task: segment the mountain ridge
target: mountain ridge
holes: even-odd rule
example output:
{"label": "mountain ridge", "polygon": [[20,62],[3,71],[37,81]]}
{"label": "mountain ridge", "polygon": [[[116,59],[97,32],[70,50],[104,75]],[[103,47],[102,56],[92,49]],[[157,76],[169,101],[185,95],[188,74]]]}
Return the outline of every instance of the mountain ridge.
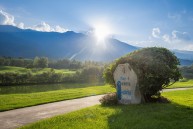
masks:
{"label": "mountain ridge", "polygon": [[[44,32],[27,29],[20,29],[14,26],[8,25],[0,25],[0,46],[1,50],[0,52],[0,56],[21,57],[29,58],[33,58],[36,56],[45,56],[51,58],[57,59],[66,58],[80,60],[108,61],[111,61],[124,55],[135,50],[141,49],[139,47],[133,46],[115,39],[111,38],[105,40],[104,43],[98,43],[95,37],[81,33],[77,33],[73,31],[68,31],[63,33],[53,32]],[[183,62],[189,62],[193,61],[193,51],[172,50],[175,54],[181,60],[187,60]]]}
{"label": "mountain ridge", "polygon": [[98,44],[97,41],[95,41],[94,37],[85,35],[85,34],[73,32],[74,31],[68,31],[64,33],[52,32],[43,32],[31,30],[27,29],[28,30],[23,30],[16,27],[10,26],[9,25],[3,26],[1,24],[0,29],[0,48],[4,48],[0,51],[0,56],[22,57],[32,58],[36,56],[45,56],[51,58],[67,58],[81,60],[88,60],[105,61],[109,61],[113,59],[117,58],[127,53],[132,51],[137,50],[137,47],[129,45],[125,43],[115,39],[109,39],[104,42],[106,42],[106,46],[105,47],[109,49],[105,49],[101,47],[102,44]]}

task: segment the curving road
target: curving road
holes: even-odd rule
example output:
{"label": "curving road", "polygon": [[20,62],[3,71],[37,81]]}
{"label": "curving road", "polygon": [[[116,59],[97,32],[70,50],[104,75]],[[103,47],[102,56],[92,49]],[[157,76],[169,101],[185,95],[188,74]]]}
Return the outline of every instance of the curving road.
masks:
{"label": "curving road", "polygon": [[[70,112],[94,105],[99,104],[99,100],[103,95],[96,95],[98,96],[94,96],[77,99],[63,101],[51,103],[35,106],[18,109],[2,112],[0,112],[0,129],[14,129],[21,126],[26,125],[26,124],[35,122],[42,119],[52,117],[57,115],[66,113]],[[178,88],[174,89],[166,89],[162,91],[165,92],[177,90],[182,90],[193,89],[193,88]]]}
{"label": "curving road", "polygon": [[95,105],[100,103],[99,100],[103,95],[96,95],[98,96],[94,96],[77,99],[63,101],[51,103],[35,106],[18,109],[2,112],[0,112],[0,129],[14,129],[23,125],[37,121],[41,119],[52,117],[56,115],[62,114],[70,112],[81,109],[87,107]]}

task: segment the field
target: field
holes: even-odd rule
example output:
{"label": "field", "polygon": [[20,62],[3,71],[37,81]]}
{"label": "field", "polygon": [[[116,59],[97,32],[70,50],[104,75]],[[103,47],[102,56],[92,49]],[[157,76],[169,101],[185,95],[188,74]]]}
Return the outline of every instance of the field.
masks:
{"label": "field", "polygon": [[79,98],[83,97],[96,95],[103,94],[116,91],[116,90],[108,85],[106,85],[100,86],[102,85],[97,86],[93,86],[89,87],[89,86],[82,88],[74,88],[72,83],[71,88],[68,88],[60,90],[48,91],[44,92],[40,92],[26,93],[8,94],[1,94],[0,97],[0,111],[2,111],[14,109],[19,108],[36,105],[42,104],[59,101],[72,99]]}
{"label": "field", "polygon": [[95,86],[104,86],[104,84],[102,83],[59,83],[57,84],[43,84],[29,85],[25,85],[9,86],[0,86],[0,95],[11,94],[25,94],[29,93],[46,92],[51,91],[62,90],[78,88],[83,88]]}
{"label": "field", "polygon": [[92,107],[87,108],[77,111],[63,115],[58,116],[48,119],[43,120],[33,124],[21,128],[24,129],[40,129],[44,128],[55,129],[61,129],[65,128],[72,129],[76,128],[79,129],[119,129],[128,129],[126,128],[135,129],[189,129],[193,127],[193,121],[192,123],[193,117],[193,90],[187,90],[185,91],[175,91],[163,93],[163,97],[164,96],[168,98],[173,102],[167,104],[155,103],[135,105],[131,105],[123,106],[125,105],[113,106],[103,106],[99,105]]}
{"label": "field", "polygon": [[179,81],[168,87],[166,88],[178,88],[189,87],[193,87],[193,79],[189,79],[191,80],[181,81]]}
{"label": "field", "polygon": [[[7,66],[0,66],[0,73],[11,72],[16,72],[21,74],[23,73],[32,72],[32,74],[40,74],[44,72],[49,71],[52,69],[50,68],[36,69],[33,68],[31,69],[26,68],[22,67]],[[77,71],[73,71],[68,69],[55,69],[53,70],[57,73],[72,74],[76,72]]]}
{"label": "field", "polygon": [[[94,95],[103,94],[111,92],[115,92],[115,89],[109,86],[110,85],[98,84],[85,84],[71,83],[68,83],[64,84],[53,84],[47,85],[49,84],[41,85],[34,85],[12,86],[0,87],[0,111],[8,110],[13,109],[19,108],[36,105],[53,102],[71,99],[89,96]],[[188,87],[193,85],[192,84],[193,80],[190,80],[186,82],[178,82],[168,88]]]}

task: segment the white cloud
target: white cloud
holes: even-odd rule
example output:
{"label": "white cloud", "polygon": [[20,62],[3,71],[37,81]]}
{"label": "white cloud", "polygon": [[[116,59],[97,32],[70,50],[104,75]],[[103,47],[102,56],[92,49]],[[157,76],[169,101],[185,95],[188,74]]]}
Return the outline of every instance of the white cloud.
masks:
{"label": "white cloud", "polygon": [[[174,30],[170,33],[166,33],[161,35],[160,32],[160,30],[153,28],[152,33],[152,37],[153,37],[155,38],[150,38],[155,42],[153,43],[156,43],[151,46],[156,45],[157,47],[157,45],[172,49],[189,50],[193,50],[193,41],[191,37],[190,33],[181,31]],[[159,38],[156,37],[160,36],[159,37]]]}
{"label": "white cloud", "polygon": [[66,29],[58,25],[54,27],[56,28],[54,28],[47,23],[43,21],[44,22],[42,22],[39,24],[35,25],[32,27],[27,27],[27,29],[30,29],[38,31],[47,32],[57,32],[62,33],[68,31],[68,29]]}
{"label": "white cloud", "polygon": [[165,34],[162,36],[163,41],[167,42],[168,43],[172,43],[183,42],[183,43],[191,40],[189,33],[185,32],[182,32],[174,30],[171,32],[171,35]]}
{"label": "white cloud", "polygon": [[14,20],[14,16],[11,15],[1,10],[0,11],[0,24],[3,25],[15,25]]}
{"label": "white cloud", "polygon": [[62,28],[62,27],[58,25],[54,28],[52,27],[47,23],[43,21],[44,22],[42,22],[39,24],[35,25],[32,27],[28,27],[28,29],[36,30],[36,31],[51,32],[57,32],[62,33],[68,31],[68,29]]}
{"label": "white cloud", "polygon": [[22,22],[18,24],[17,27],[23,29],[25,29],[24,24],[23,22]]}
{"label": "white cloud", "polygon": [[160,33],[161,33],[159,28],[153,28],[152,31],[152,36],[155,38],[159,38],[160,37]]}
{"label": "white cloud", "polygon": [[183,50],[188,50],[192,51],[193,49],[193,43],[185,46],[183,46]]}
{"label": "white cloud", "polygon": [[55,27],[55,32],[59,32],[62,33],[68,31],[68,29],[63,28],[58,25]]}
{"label": "white cloud", "polygon": [[28,28],[38,31],[40,31],[49,32],[54,30],[50,27],[50,25],[45,22],[40,22],[42,23],[32,26],[34,27],[30,27]]}
{"label": "white cloud", "polygon": [[155,46],[160,47],[164,47],[170,49],[188,50],[192,50],[193,52],[193,40],[191,36],[191,33],[180,31],[174,30],[169,33],[165,33],[161,32],[159,27],[155,28],[152,28],[152,32],[150,36],[144,41],[138,41],[136,40],[132,41],[128,41],[128,44],[135,45],[133,46],[148,47],[153,47]]}
{"label": "white cloud", "polygon": [[68,29],[66,29],[58,25],[54,27],[50,26],[48,23],[44,22],[44,21],[39,24],[35,25],[31,27],[29,26],[30,27],[25,27],[23,22],[21,22],[18,24],[17,25],[14,21],[14,16],[8,13],[1,10],[0,11],[0,25],[11,25],[16,26],[21,29],[30,29],[38,31],[49,32],[58,32],[62,33],[68,31]]}
{"label": "white cloud", "polygon": [[171,39],[169,35],[167,34],[165,34],[162,36],[163,40],[164,41],[168,43],[171,43]]}
{"label": "white cloud", "polygon": [[180,32],[175,30],[173,31],[172,32],[172,38],[175,40],[185,40],[186,41],[191,40],[189,33],[185,32]]}

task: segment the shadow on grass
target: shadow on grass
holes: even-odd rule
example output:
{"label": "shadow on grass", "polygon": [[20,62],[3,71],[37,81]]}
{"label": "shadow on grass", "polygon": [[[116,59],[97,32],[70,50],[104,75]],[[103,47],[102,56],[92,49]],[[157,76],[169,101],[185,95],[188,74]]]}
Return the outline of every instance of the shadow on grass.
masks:
{"label": "shadow on grass", "polygon": [[108,106],[103,106],[105,107],[112,108],[116,109],[116,113],[108,117],[108,125],[110,129],[189,129],[193,128],[193,108],[186,106],[180,105],[176,103],[172,103],[164,104],[157,103],[151,104],[153,103],[149,104],[131,105]]}

